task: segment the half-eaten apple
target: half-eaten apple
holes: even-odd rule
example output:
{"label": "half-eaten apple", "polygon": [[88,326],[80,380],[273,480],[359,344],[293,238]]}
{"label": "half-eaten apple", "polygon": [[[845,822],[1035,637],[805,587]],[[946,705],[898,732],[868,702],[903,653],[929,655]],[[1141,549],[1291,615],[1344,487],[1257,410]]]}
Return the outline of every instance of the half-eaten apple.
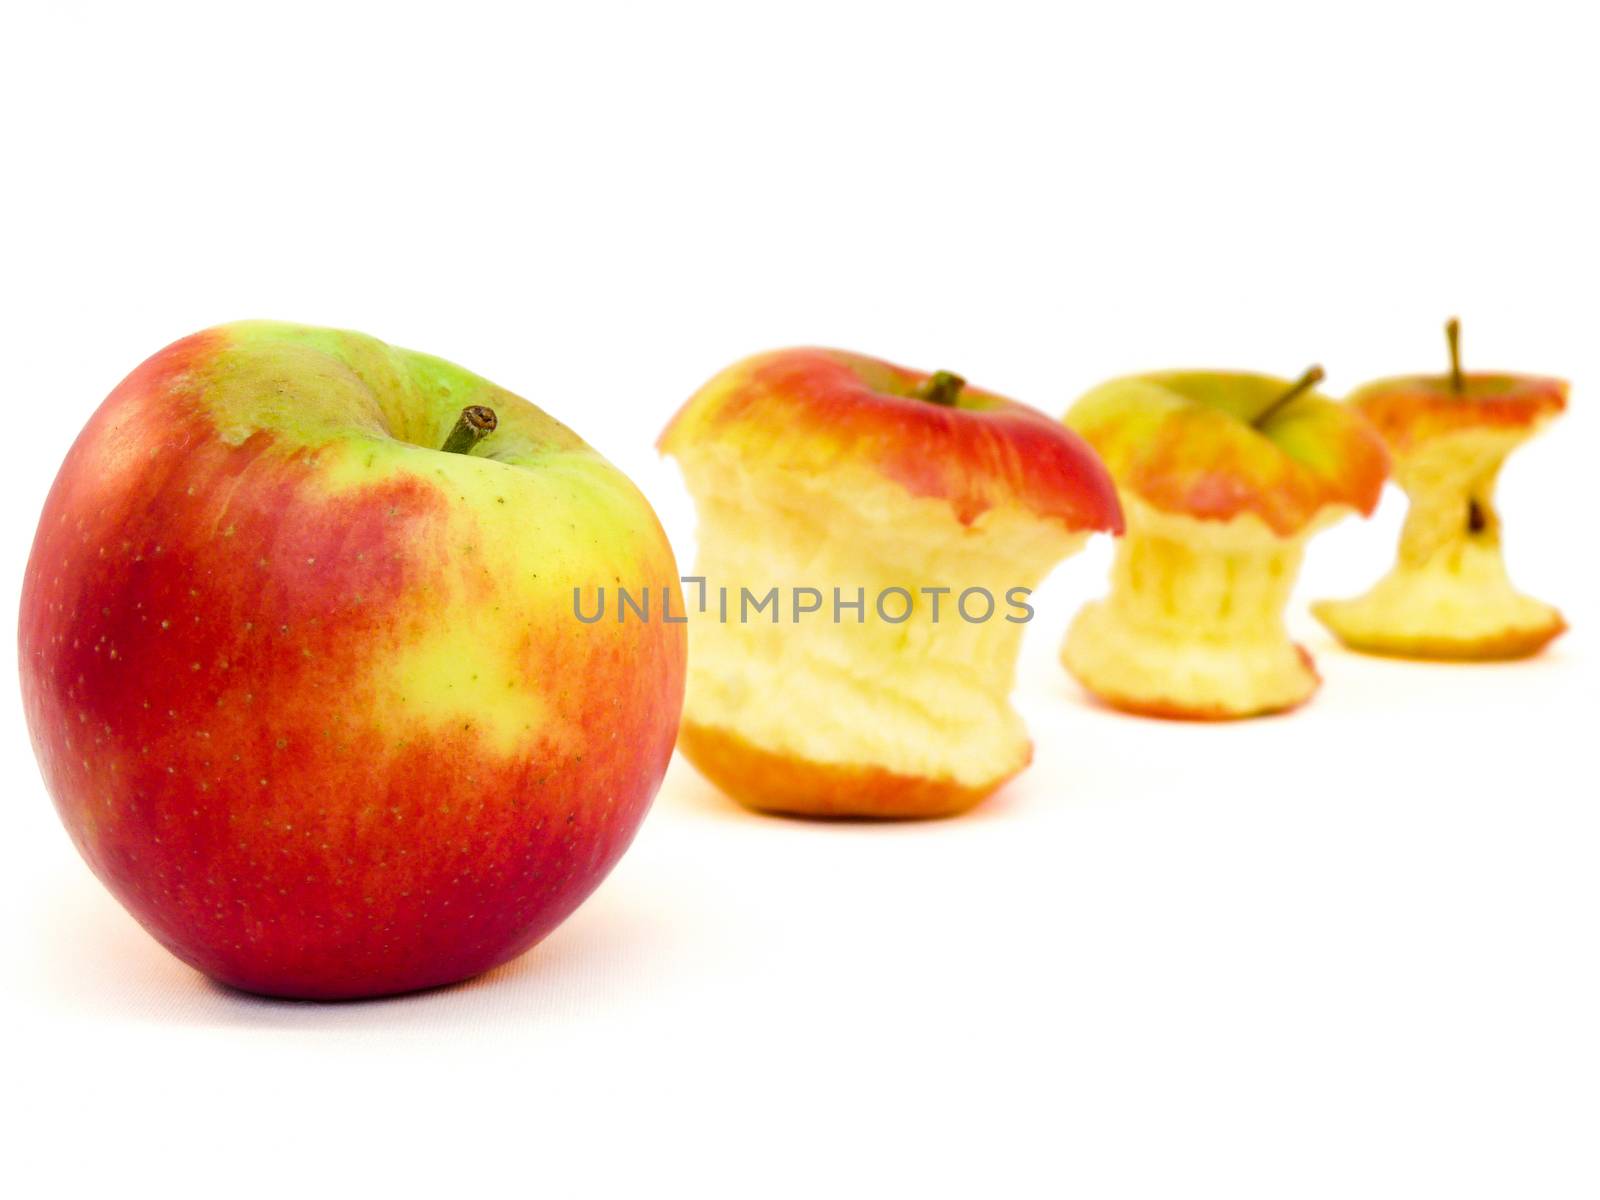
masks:
{"label": "half-eaten apple", "polygon": [[1495,485],[1507,456],[1565,409],[1569,384],[1556,378],[1500,373],[1463,373],[1460,362],[1458,321],[1446,324],[1452,362],[1449,374],[1383,379],[1363,386],[1348,398],[1382,434],[1393,456],[1395,479],[1409,499],[1396,566],[1366,594],[1352,599],[1323,601],[1313,605],[1313,613],[1347,646],[1368,653],[1445,660],[1507,660],[1534,654],[1567,628],[1560,611],[1517,590],[1509,579],[1502,552],[1500,519],[1494,504]]}
{"label": "half-eaten apple", "polygon": [[1094,696],[1117,708],[1145,715],[1195,719],[1241,718],[1292,709],[1310,697],[1320,682],[1310,655],[1289,639],[1282,614],[1311,535],[1351,511],[1372,512],[1388,468],[1382,443],[1358,415],[1313,390],[1322,373],[1315,367],[1295,382],[1264,375],[1229,372],[1172,371],[1119,379],[1094,388],[1072,407],[1065,421],[1099,451],[1117,482],[1129,528],[1116,551],[1110,594],[1079,611],[1061,648],[1064,665]]}
{"label": "half-eaten apple", "polygon": [[[1111,479],[1084,441],[1043,414],[942,371],[931,375],[838,350],[796,349],[758,355],[722,371],[689,400],[661,436],[661,449],[679,461],[699,511],[697,575],[707,596],[688,595],[691,657],[680,749],[720,789],[755,809],[811,816],[901,818],[949,815],[977,804],[1031,761],[1031,741],[1009,699],[1025,613],[1013,603],[1096,530],[1121,531],[1121,516]],[[744,593],[764,598],[776,586],[782,611],[750,615]]]}

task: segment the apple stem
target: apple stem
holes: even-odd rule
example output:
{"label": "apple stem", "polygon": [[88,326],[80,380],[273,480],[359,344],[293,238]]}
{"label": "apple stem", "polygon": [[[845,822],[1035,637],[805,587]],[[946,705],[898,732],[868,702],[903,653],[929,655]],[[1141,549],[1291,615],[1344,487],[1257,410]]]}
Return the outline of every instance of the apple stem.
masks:
{"label": "apple stem", "polygon": [[443,452],[465,454],[470,453],[475,446],[497,428],[497,417],[493,409],[479,404],[464,408],[441,448]]}
{"label": "apple stem", "polygon": [[1255,418],[1252,424],[1258,428],[1262,427],[1270,417],[1323,380],[1325,376],[1323,368],[1319,365],[1313,365],[1306,370],[1294,383]]}
{"label": "apple stem", "polygon": [[952,372],[941,370],[935,372],[913,391],[915,397],[942,407],[954,407],[966,383],[964,378]]}
{"label": "apple stem", "polygon": [[1452,389],[1457,396],[1464,392],[1464,378],[1461,366],[1460,341],[1460,318],[1452,317],[1447,322],[1445,327],[1450,357],[1450,376]]}
{"label": "apple stem", "polygon": [[1482,533],[1488,526],[1488,517],[1478,499],[1473,498],[1469,500],[1468,511],[1468,521],[1467,526],[1469,534],[1475,534]]}

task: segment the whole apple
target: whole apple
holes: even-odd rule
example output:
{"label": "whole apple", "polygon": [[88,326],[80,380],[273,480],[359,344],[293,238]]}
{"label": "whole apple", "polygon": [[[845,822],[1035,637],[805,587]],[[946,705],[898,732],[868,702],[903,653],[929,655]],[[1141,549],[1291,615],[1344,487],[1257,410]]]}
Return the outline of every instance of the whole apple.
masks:
{"label": "whole apple", "polygon": [[18,635],[24,707],[44,777],[66,827],[95,874],[165,947],[212,978],[248,991],[309,999],[399,993],[460,980],[507,961],[541,939],[589,896],[629,845],[669,763],[682,700],[686,647],[681,625],[657,621],[585,623],[573,618],[573,589],[603,583],[676,592],[678,568],[650,505],[621,473],[545,412],[454,365],[349,332],[252,321],[210,330],[179,341],[145,362],[104,401],[70,451],[45,505],[25,578]]}

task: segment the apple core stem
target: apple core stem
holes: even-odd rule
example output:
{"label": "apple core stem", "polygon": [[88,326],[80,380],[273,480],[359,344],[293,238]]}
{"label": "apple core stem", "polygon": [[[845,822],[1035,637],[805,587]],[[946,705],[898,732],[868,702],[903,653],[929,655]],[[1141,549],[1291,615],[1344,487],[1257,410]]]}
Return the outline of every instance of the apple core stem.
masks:
{"label": "apple core stem", "polygon": [[940,370],[935,372],[915,390],[914,395],[918,398],[942,407],[954,407],[966,383],[964,378],[952,372]]}
{"label": "apple core stem", "polygon": [[1325,376],[1323,368],[1319,365],[1313,365],[1306,370],[1294,383],[1255,418],[1252,424],[1258,428],[1264,425],[1269,418],[1287,405],[1322,381]]}
{"label": "apple core stem", "polygon": [[495,430],[498,422],[494,410],[486,406],[474,405],[464,409],[441,448],[442,452],[467,454],[482,440]]}
{"label": "apple core stem", "polygon": [[1459,396],[1464,390],[1464,379],[1461,366],[1460,343],[1460,318],[1452,317],[1446,323],[1446,333],[1450,358],[1450,375],[1452,390]]}

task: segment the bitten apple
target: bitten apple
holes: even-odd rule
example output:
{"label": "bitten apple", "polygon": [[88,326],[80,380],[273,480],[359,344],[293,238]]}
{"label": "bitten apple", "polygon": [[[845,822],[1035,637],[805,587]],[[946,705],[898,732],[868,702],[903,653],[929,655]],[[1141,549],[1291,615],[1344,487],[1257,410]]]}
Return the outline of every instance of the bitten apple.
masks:
{"label": "bitten apple", "polygon": [[1065,421],[1101,453],[1116,480],[1128,520],[1128,534],[1118,546],[1110,595],[1085,607],[1072,622],[1061,652],[1065,666],[1090,692],[1115,707],[1147,715],[1200,719],[1247,717],[1290,709],[1311,697],[1319,682],[1311,657],[1289,639],[1282,615],[1306,542],[1315,532],[1352,510],[1368,515],[1375,506],[1388,468],[1384,448],[1359,415],[1312,390],[1322,371],[1314,367],[1296,383],[1264,375],[1227,372],[1173,371],[1120,379],[1097,387],[1074,404]]}
{"label": "bitten apple", "polygon": [[661,623],[581,624],[571,613],[573,588],[615,579],[673,589],[678,570],[651,508],[629,481],[562,425],[532,405],[451,364],[349,332],[254,321],[213,329],[179,341],[142,364],[103,403],[71,449],[47,500],[24,581],[19,646],[25,712],[47,786],[79,851],[117,898],[167,949],[213,978],[248,991],[303,998],[348,998],[406,991],[461,980],[510,959],[543,937],[590,894],[629,844],[669,761],[681,703],[685,647],[681,627]]}
{"label": "bitten apple", "polygon": [[1508,659],[1534,654],[1567,628],[1559,611],[1514,589],[1502,556],[1500,520],[1493,503],[1496,480],[1507,456],[1564,410],[1569,386],[1555,377],[1461,372],[1458,323],[1447,323],[1451,360],[1450,374],[1384,379],[1359,388],[1349,399],[1379,430],[1393,454],[1396,480],[1410,498],[1396,566],[1361,598],[1315,603],[1312,611],[1345,645],[1371,653],[1438,659]]}
{"label": "bitten apple", "polygon": [[[722,612],[715,599],[701,612],[690,591],[691,658],[681,750],[726,793],[756,809],[816,816],[925,817],[955,813],[979,802],[1027,764],[1032,752],[1025,726],[1008,702],[1022,627],[1007,595],[1032,585],[1095,530],[1120,531],[1121,518],[1111,479],[1083,441],[1041,413],[941,372],[929,375],[840,350],[796,349],[759,355],[724,370],[692,397],[663,433],[660,446],[679,461],[699,511],[697,574],[714,594],[814,589],[819,610],[797,613],[785,598],[780,621]],[[984,617],[983,592],[996,600],[996,609]]]}

